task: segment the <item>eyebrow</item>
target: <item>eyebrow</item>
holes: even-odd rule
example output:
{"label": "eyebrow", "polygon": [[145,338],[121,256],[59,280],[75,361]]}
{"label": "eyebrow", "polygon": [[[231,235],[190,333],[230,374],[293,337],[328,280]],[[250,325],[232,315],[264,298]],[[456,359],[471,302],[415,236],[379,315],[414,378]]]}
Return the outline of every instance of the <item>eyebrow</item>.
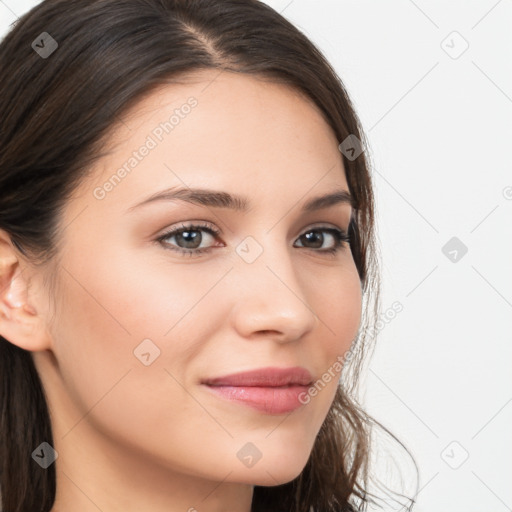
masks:
{"label": "eyebrow", "polygon": [[[141,202],[129,208],[127,212],[137,209],[142,206],[161,201],[174,201],[179,200],[198,205],[207,207],[231,209],[238,212],[247,212],[250,208],[250,201],[247,197],[214,190],[198,188],[183,188],[170,188],[156,193],[150,196]],[[302,211],[306,212],[310,212],[330,207],[339,204],[348,204],[355,208],[355,202],[353,197],[347,190],[339,189],[320,196],[309,199],[302,207]]]}

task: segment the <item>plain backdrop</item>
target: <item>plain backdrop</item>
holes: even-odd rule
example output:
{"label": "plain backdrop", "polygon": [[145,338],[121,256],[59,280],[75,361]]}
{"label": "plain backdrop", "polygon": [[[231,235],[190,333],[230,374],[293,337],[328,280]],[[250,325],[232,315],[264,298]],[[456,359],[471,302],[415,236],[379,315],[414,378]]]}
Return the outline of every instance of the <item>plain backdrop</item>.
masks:
{"label": "plain backdrop", "polygon": [[[376,349],[365,376],[364,398],[368,411],[393,431],[413,453],[420,470],[420,485],[415,512],[504,512],[512,509],[512,166],[508,151],[512,138],[512,5],[510,0],[460,1],[392,0],[266,0],[313,40],[330,61],[348,89],[369,140],[378,213],[377,223],[383,273],[382,320]],[[39,2],[23,0],[0,0],[0,30],[3,36],[13,21]],[[401,311],[393,315],[392,304],[401,304]]]}

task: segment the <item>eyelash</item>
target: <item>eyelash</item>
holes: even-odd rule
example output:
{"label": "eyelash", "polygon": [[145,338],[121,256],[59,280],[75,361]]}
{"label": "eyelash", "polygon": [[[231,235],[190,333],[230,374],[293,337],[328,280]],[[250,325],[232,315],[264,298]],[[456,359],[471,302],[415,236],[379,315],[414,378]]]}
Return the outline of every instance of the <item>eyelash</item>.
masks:
{"label": "eyelash", "polygon": [[[166,249],[170,250],[190,256],[208,253],[214,247],[210,247],[201,249],[189,249],[189,250],[177,247],[170,247],[163,242],[166,239],[186,231],[199,231],[203,230],[215,237],[220,236],[220,231],[204,224],[191,224],[187,225],[183,224],[179,228],[175,228],[159,236],[155,241],[161,244]],[[328,249],[319,250],[313,249],[309,249],[314,251],[334,256],[339,251],[345,249],[344,242],[348,244],[350,242],[350,238],[345,231],[340,229],[320,226],[304,232],[303,235],[311,232],[320,231],[329,232],[335,239],[335,247]]]}

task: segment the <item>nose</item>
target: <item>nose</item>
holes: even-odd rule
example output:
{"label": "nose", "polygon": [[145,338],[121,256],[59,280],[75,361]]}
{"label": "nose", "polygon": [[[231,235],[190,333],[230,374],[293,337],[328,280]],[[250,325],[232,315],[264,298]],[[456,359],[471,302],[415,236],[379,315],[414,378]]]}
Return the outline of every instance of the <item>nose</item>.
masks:
{"label": "nose", "polygon": [[282,251],[266,251],[254,262],[249,264],[243,261],[238,262],[230,278],[239,280],[239,285],[235,287],[237,291],[236,303],[231,312],[233,322],[239,335],[246,338],[265,337],[284,343],[300,339],[314,328],[319,319],[316,313],[308,303],[308,295],[300,278],[298,269],[293,267],[289,253]]}

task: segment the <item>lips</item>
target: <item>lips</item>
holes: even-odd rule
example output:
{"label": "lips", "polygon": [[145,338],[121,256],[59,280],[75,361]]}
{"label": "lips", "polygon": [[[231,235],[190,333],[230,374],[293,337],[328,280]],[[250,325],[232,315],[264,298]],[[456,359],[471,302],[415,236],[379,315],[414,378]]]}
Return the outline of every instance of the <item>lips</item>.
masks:
{"label": "lips", "polygon": [[247,406],[267,414],[282,414],[291,412],[305,404],[300,399],[307,391],[313,380],[311,373],[303,367],[279,368],[273,368],[264,368],[205,380],[201,383],[217,397]]}
{"label": "lips", "polygon": [[298,367],[284,368],[269,367],[246,372],[242,372],[220,377],[203,380],[202,383],[211,386],[239,386],[278,387],[294,385],[297,386],[307,386],[311,384],[313,380],[311,373],[306,368]]}

